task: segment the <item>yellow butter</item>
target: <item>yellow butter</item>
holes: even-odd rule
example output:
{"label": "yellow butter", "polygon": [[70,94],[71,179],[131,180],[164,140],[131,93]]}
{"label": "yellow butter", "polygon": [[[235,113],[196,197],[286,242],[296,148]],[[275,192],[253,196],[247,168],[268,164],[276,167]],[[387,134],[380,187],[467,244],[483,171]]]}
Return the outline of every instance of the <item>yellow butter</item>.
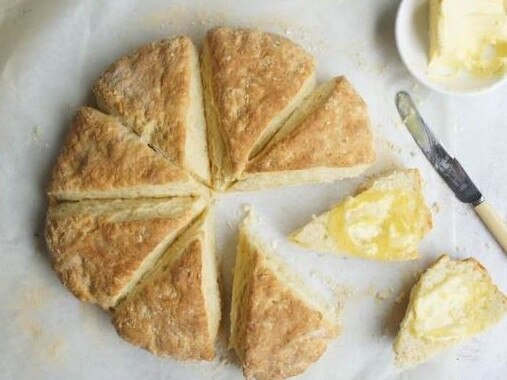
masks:
{"label": "yellow butter", "polygon": [[352,255],[380,260],[403,260],[412,259],[418,256],[417,245],[429,229],[428,222],[429,212],[420,193],[415,191],[404,189],[378,189],[374,187],[364,191],[356,196],[348,198],[333,209],[328,220],[328,232],[334,239],[338,248]]}
{"label": "yellow butter", "polygon": [[474,335],[486,329],[492,322],[492,317],[489,305],[497,292],[496,288],[490,280],[484,277],[478,277],[472,272],[457,268],[453,270],[448,269],[436,281],[418,285],[411,310],[409,325],[412,335],[430,342],[460,340]]}
{"label": "yellow butter", "polygon": [[429,34],[430,38],[430,70],[434,71],[443,67],[458,71],[463,69],[479,76],[488,76],[501,75],[507,71],[507,55],[505,47],[507,43],[507,11],[503,0],[430,0]]}
{"label": "yellow butter", "polygon": [[411,366],[422,362],[436,355],[444,350],[457,345],[495,325],[507,314],[507,297],[495,285],[484,267],[475,259],[455,260],[446,255],[441,255],[422,275],[411,291],[409,304],[403,320],[400,325],[400,330],[393,344],[397,364],[401,366]]}

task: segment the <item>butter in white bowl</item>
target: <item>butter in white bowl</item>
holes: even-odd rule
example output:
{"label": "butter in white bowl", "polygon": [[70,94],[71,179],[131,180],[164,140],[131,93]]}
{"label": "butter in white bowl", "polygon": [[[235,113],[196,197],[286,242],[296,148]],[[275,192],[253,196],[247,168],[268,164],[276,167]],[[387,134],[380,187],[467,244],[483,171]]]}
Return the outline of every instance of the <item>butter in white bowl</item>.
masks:
{"label": "butter in white bowl", "polygon": [[430,0],[429,17],[429,32],[430,36],[429,53],[429,61],[430,73],[438,75],[455,75],[461,70],[465,70],[476,76],[502,76],[507,69],[507,11],[503,0]]}
{"label": "butter in white bowl", "polygon": [[395,30],[396,42],[400,57],[410,73],[423,84],[432,89],[441,93],[456,95],[469,95],[481,93],[494,89],[505,82],[507,67],[506,59],[507,55],[506,5],[503,0],[402,0],[397,14]]}

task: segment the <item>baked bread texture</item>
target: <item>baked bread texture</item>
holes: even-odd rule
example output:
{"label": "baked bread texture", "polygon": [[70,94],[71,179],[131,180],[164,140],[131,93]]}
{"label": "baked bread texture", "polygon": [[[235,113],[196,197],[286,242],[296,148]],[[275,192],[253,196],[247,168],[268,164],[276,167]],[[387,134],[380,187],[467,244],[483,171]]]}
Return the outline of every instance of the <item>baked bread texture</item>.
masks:
{"label": "baked bread texture", "polygon": [[249,29],[234,29],[222,27],[210,30],[205,38],[201,61],[205,100],[205,107],[208,126],[208,138],[214,189],[223,190],[236,180],[244,169],[249,159],[262,149],[296,107],[315,88],[315,64],[313,58],[295,43],[278,35]]}
{"label": "baked bread texture", "polygon": [[397,337],[394,343],[394,349],[397,364],[401,366],[412,366],[427,360],[448,348],[458,345],[471,337],[476,335],[496,324],[507,314],[507,296],[500,291],[493,283],[485,268],[477,261],[471,258],[464,260],[454,260],[444,254],[425,271],[411,291],[409,303]]}
{"label": "baked bread texture", "polygon": [[419,255],[417,248],[418,244],[432,227],[432,216],[422,194],[422,181],[418,169],[405,169],[395,171],[367,182],[354,197],[349,197],[337,204],[330,210],[316,217],[306,225],[290,234],[289,239],[300,246],[316,251],[350,255],[367,259],[386,261],[395,261],[416,259]]}
{"label": "baked bread texture", "polygon": [[100,305],[104,310],[115,306],[118,300],[125,296],[144,274],[159,258],[185,227],[201,213],[207,203],[201,198],[179,197],[159,200],[119,200],[111,201],[93,200],[50,205],[47,215],[45,236],[54,268],[63,284],[79,299]]}
{"label": "baked bread texture", "polygon": [[[51,174],[45,236],[53,267],[63,284],[80,300],[96,304],[112,313],[112,323],[122,338],[157,355],[183,360],[212,360],[216,354],[214,344],[221,316],[211,199],[213,191],[262,189],[273,186],[331,181],[359,174],[374,161],[375,155],[366,104],[343,76],[335,78],[316,89],[315,61],[302,47],[281,36],[252,29],[219,27],[208,31],[200,57],[190,38],[182,36],[147,44],[119,59],[106,69],[93,86],[98,109],[83,107],[77,110]],[[246,378],[280,379],[301,373],[320,357],[339,329],[327,308],[285,267],[255,235],[250,216],[241,226],[232,302],[230,344],[240,356]]]}
{"label": "baked bread texture", "polygon": [[212,360],[214,356],[214,344],[220,322],[220,300],[214,242],[213,216],[209,211],[205,211],[192,226],[188,229],[170,246],[156,265],[141,282],[114,310],[113,323],[120,336],[131,343],[144,348],[160,356],[168,356],[178,359],[197,359]]}
{"label": "baked bread texture", "polygon": [[330,182],[340,179],[357,176],[375,162],[375,151],[368,113],[366,104],[345,77],[341,76],[320,85],[294,112],[264,149],[248,163],[238,182],[233,186],[233,190],[252,190],[269,188],[274,186]]}
{"label": "baked bread texture", "polygon": [[52,174],[47,195],[62,200],[77,200],[91,198],[113,198],[162,197],[207,193],[206,188],[177,166],[158,154],[115,118],[89,107],[82,107],[76,113],[60,154],[52,170]]}
{"label": "baked bread texture", "polygon": [[151,43],[143,46],[131,54],[121,58],[111,65],[96,82],[93,89],[99,107],[106,112],[119,117],[148,143],[182,168],[188,171],[206,183],[210,183],[210,173],[206,139],[206,130],[202,98],[202,93],[198,54],[196,48],[188,37],[183,36]]}
{"label": "baked bread texture", "polygon": [[308,290],[299,278],[274,257],[269,248],[257,238],[252,228],[252,217],[251,213],[240,226],[238,248],[234,273],[231,312],[231,328],[230,347],[235,349],[242,363],[245,377],[259,379],[282,379],[302,373],[326,351],[328,341],[338,334],[338,328],[325,306],[318,301],[318,297]]}

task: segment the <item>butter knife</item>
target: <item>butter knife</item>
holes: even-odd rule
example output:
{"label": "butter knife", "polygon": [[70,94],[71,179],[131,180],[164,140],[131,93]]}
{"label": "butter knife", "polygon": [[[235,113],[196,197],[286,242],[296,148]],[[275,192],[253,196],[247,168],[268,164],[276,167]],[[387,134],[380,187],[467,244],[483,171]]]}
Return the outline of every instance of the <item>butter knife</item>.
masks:
{"label": "butter knife", "polygon": [[507,251],[507,225],[485,199],[456,158],[450,155],[444,147],[436,138],[419,113],[409,94],[404,91],[400,91],[396,96],[395,100],[396,106],[403,122],[424,154],[435,169],[451,189],[459,200],[472,206],[482,221],[506,253]]}

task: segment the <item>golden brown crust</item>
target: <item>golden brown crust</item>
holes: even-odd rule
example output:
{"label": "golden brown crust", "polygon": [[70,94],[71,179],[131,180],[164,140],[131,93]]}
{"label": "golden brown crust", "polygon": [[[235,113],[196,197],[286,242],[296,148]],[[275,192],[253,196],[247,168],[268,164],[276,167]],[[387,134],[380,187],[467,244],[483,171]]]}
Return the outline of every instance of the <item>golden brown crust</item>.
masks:
{"label": "golden brown crust", "polygon": [[190,106],[190,91],[191,69],[190,63],[193,46],[191,40],[187,37],[183,36],[151,43],[143,46],[131,54],[121,58],[111,65],[102,75],[93,86],[93,90],[100,108],[108,113],[119,116],[138,134],[143,136],[152,144],[162,151],[172,160],[179,165],[184,166],[185,144],[188,111]]}
{"label": "golden brown crust", "polygon": [[[170,243],[183,228],[194,218],[197,211],[192,208],[194,200],[181,198],[177,201],[180,208],[173,214],[165,216],[157,213],[156,209],[164,203],[172,201],[89,201],[90,208],[80,209],[85,202],[51,205],[47,214],[45,235],[54,268],[63,284],[79,299],[97,304],[106,309],[114,306],[117,297],[122,289],[127,285],[146,257],[169,235],[175,236],[165,244]],[[150,217],[142,214],[142,210],[147,207],[154,209],[154,214]],[[98,210],[103,205],[113,205],[117,209],[102,211]]]}
{"label": "golden brown crust", "polygon": [[209,31],[205,40],[205,49],[209,53],[210,77],[212,99],[206,99],[213,103],[218,115],[219,128],[229,157],[231,173],[226,173],[227,180],[233,180],[243,169],[261,136],[268,128],[273,119],[283,111],[302,88],[307,80],[314,75],[315,65],[313,58],[300,47],[291,41],[280,36],[255,30],[220,27]]}
{"label": "golden brown crust", "polygon": [[209,333],[207,315],[202,287],[203,275],[202,271],[203,261],[203,242],[199,239],[193,239],[178,257],[160,267],[114,311],[113,324],[120,335],[129,342],[142,347],[158,355],[169,356],[182,360],[191,359],[212,360],[214,356],[214,343]]}
{"label": "golden brown crust", "polygon": [[319,167],[344,168],[374,163],[375,159],[374,145],[367,108],[366,104],[345,77],[341,76],[333,79],[333,88],[326,99],[297,126],[286,136],[276,143],[270,145],[247,165],[246,173],[289,171]]}
{"label": "golden brown crust", "polygon": [[245,375],[248,379],[254,377],[259,380],[268,379],[281,379],[302,373],[326,351],[328,339],[334,335],[333,327],[328,325],[323,314],[311,308],[294,294],[290,289],[283,285],[273,272],[264,264],[262,255],[257,252],[252,252],[253,268],[249,274],[250,278],[245,290],[244,304],[238,306],[242,315],[237,322],[236,340],[234,345],[242,361]]}
{"label": "golden brown crust", "polygon": [[[184,172],[172,163],[153,151],[149,146],[140,141],[138,137],[131,133],[114,118],[88,107],[83,107],[78,110],[75,116],[70,130],[67,135],[63,148],[53,168],[51,181],[49,187],[49,193],[59,198],[67,198],[74,194],[90,192],[94,193],[128,190],[137,187],[143,187],[146,191],[157,186],[166,188],[157,190],[159,195],[170,195],[175,194],[175,189],[171,188],[171,184],[177,183],[181,186],[195,187],[194,193],[198,188],[196,183]],[[86,197],[86,193],[81,196]]]}

